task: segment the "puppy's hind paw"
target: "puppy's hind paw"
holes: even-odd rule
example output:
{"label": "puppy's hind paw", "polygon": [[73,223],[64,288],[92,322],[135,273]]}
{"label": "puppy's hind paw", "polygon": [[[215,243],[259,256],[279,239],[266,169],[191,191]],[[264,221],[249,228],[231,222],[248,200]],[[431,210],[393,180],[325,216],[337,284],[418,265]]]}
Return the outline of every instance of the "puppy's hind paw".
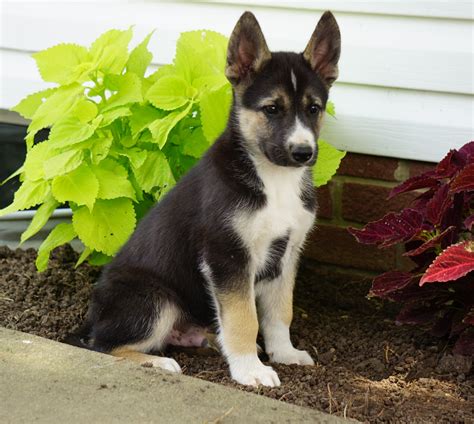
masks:
{"label": "puppy's hind paw", "polygon": [[234,361],[230,367],[232,378],[239,383],[244,385],[257,386],[261,385],[269,387],[275,387],[280,386],[281,383],[277,374],[272,367],[263,365],[256,357],[250,361],[245,360],[241,361]]}
{"label": "puppy's hind paw", "polygon": [[314,361],[311,357],[306,351],[293,348],[292,350],[279,351],[269,354],[270,360],[271,362],[284,364],[288,365],[292,364],[303,365],[314,365]]}
{"label": "puppy's hind paw", "polygon": [[153,367],[160,368],[171,372],[182,373],[181,368],[179,365],[174,359],[165,357],[155,357],[148,359],[140,365],[147,367]]}

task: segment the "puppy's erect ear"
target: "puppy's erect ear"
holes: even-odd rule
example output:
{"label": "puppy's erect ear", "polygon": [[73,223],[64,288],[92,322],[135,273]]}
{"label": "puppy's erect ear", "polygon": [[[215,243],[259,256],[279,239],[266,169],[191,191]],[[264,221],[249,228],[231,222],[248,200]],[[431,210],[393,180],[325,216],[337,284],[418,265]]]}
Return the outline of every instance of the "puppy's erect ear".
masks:
{"label": "puppy's erect ear", "polygon": [[327,86],[331,86],[338,76],[338,65],[341,49],[341,37],[338,25],[333,14],[327,10],[322,16],[317,25],[303,54],[304,58],[308,61],[312,69],[317,72],[323,81]]}
{"label": "puppy's erect ear", "polygon": [[271,59],[271,55],[258,22],[253,14],[247,11],[241,16],[232,33],[229,42],[227,54],[227,64],[225,72],[226,76],[233,85],[237,85],[242,81],[248,81],[257,73],[261,70],[264,65]]}

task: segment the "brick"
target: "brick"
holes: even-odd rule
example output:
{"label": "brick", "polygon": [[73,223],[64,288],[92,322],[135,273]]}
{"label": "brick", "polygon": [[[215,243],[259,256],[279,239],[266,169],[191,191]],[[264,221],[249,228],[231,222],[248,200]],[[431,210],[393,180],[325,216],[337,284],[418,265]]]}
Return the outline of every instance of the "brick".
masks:
{"label": "brick", "polygon": [[318,217],[330,219],[333,215],[331,192],[332,183],[330,183],[316,189],[317,196],[318,202]]}
{"label": "brick", "polygon": [[342,216],[345,220],[364,223],[380,219],[388,212],[399,211],[403,208],[408,206],[411,201],[417,197],[417,193],[405,193],[388,200],[387,199],[391,189],[389,187],[385,187],[368,184],[350,183],[344,183],[342,191]]}
{"label": "brick", "polygon": [[429,171],[433,170],[436,165],[436,164],[429,162],[414,161],[410,161],[409,163],[408,161],[409,177],[411,177],[416,176]]}
{"label": "brick", "polygon": [[362,270],[383,271],[395,269],[396,261],[396,253],[394,248],[384,249],[379,249],[371,245],[363,245],[357,242],[355,238],[344,228],[331,225],[320,225],[315,228],[310,237],[304,252],[305,256],[320,262],[348,267],[357,268]]}
{"label": "brick", "polygon": [[337,173],[339,175],[343,175],[392,181],[396,181],[394,174],[398,167],[398,159],[390,158],[386,157],[366,155],[353,153],[348,153],[342,161],[339,169]]}

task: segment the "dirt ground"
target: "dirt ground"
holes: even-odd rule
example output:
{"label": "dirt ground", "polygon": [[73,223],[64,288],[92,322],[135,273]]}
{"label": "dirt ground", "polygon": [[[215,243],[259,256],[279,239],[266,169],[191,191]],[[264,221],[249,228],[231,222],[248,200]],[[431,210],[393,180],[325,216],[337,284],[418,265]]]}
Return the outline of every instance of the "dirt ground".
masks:
{"label": "dirt ground", "polygon": [[[474,423],[474,372],[471,358],[452,355],[446,341],[433,338],[412,327],[398,327],[393,324],[394,307],[365,299],[370,283],[325,270],[313,263],[303,261],[297,283],[295,298],[295,317],[292,329],[293,340],[296,347],[308,350],[315,360],[316,366],[294,366],[274,365],[283,384],[277,388],[245,388],[231,382],[224,360],[214,351],[173,351],[169,352],[181,365],[185,374],[254,392],[280,400],[371,423],[391,422],[402,423]],[[79,326],[86,311],[92,286],[100,270],[85,264],[74,270],[77,255],[69,247],[57,249],[47,271],[37,275],[34,264],[35,250],[13,251],[0,246],[0,325],[53,339],[59,340]]]}

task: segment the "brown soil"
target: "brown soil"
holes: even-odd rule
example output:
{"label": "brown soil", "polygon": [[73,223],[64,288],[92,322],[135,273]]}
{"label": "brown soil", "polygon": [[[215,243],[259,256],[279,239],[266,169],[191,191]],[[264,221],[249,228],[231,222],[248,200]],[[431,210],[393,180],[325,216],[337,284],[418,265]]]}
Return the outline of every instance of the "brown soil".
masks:
{"label": "brown soil", "polygon": [[[220,356],[208,351],[173,351],[169,353],[182,365],[185,374],[250,391],[284,401],[367,422],[385,422],[474,423],[474,375],[471,358],[452,355],[446,341],[433,338],[412,327],[398,327],[393,324],[393,307],[365,299],[369,283],[330,272],[305,261],[300,270],[295,298],[295,317],[292,330],[294,345],[309,351],[317,362],[314,367],[274,365],[282,381],[281,387],[252,389],[236,385],[230,379],[226,365]],[[0,247],[0,325],[58,340],[75,329],[80,323],[85,313],[92,286],[99,273],[99,269],[84,264],[75,270],[74,265],[77,255],[68,247],[55,250],[48,271],[37,275],[34,264],[35,250],[15,251]]]}

